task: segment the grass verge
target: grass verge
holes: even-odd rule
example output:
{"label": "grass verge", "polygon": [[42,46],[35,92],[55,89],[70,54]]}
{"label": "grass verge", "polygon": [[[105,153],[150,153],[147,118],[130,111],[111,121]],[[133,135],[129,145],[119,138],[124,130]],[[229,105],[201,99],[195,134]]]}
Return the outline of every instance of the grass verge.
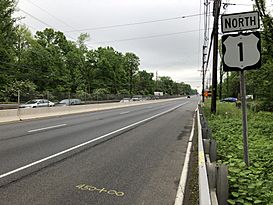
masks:
{"label": "grass verge", "polygon": [[248,134],[249,154],[250,166],[246,167],[243,158],[242,124],[241,110],[236,107],[234,103],[217,103],[217,114],[210,114],[210,103],[206,102],[204,106],[205,114],[212,132],[212,136],[217,142],[217,150],[218,162],[221,163],[227,164],[229,168],[229,189],[230,193],[228,203],[231,204],[245,204],[243,205],[260,204],[273,205],[273,125],[273,113],[267,112],[248,112]]}

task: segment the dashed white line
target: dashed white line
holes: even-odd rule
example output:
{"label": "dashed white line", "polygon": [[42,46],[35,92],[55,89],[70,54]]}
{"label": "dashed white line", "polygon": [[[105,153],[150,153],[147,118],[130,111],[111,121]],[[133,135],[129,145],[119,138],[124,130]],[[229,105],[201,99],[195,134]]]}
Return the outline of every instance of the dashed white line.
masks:
{"label": "dashed white line", "polygon": [[125,111],[127,112],[121,112],[120,115],[127,114],[131,112],[129,111]]}
{"label": "dashed white line", "polygon": [[59,124],[61,125],[56,125],[42,128],[40,128],[27,131],[30,133],[40,131],[52,129],[65,126],[68,124]]}

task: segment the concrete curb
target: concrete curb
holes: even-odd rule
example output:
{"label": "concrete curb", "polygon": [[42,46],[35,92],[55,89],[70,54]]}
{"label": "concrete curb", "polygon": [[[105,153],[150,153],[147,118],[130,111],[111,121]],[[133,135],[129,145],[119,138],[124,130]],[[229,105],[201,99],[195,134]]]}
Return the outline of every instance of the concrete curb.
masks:
{"label": "concrete curb", "polygon": [[198,110],[195,110],[195,115],[194,115],[192,128],[189,140],[187,148],[186,155],[182,171],[179,184],[175,201],[174,205],[182,205],[183,203],[184,198],[185,194],[186,185],[188,173],[190,157],[191,153],[192,145],[192,141],[194,134],[195,125],[196,111]]}

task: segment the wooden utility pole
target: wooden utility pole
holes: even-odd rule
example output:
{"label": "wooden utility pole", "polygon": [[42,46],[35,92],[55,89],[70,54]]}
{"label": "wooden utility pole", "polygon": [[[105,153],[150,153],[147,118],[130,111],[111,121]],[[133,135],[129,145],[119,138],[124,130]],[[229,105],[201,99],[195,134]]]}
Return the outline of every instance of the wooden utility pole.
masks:
{"label": "wooden utility pole", "polygon": [[202,100],[203,104],[205,100],[204,98],[205,88],[205,55],[206,57],[205,52],[206,47],[204,45],[203,47],[203,53],[202,68]]}
{"label": "wooden utility pole", "polygon": [[213,11],[214,19],[213,36],[213,61],[212,80],[212,96],[211,107],[211,111],[212,113],[216,113],[216,108],[217,90],[217,72],[218,54],[218,27],[219,17],[221,5],[221,0],[214,0],[214,13]]}
{"label": "wooden utility pole", "polygon": [[206,71],[205,66],[207,62],[206,59],[207,55],[208,41],[209,37],[208,39],[209,26],[208,28],[209,22],[209,4],[210,4],[208,0],[205,0],[204,6],[205,6],[204,26],[205,26],[204,37],[203,51],[202,60],[202,102],[206,101],[205,100],[204,96],[205,90],[205,81]]}

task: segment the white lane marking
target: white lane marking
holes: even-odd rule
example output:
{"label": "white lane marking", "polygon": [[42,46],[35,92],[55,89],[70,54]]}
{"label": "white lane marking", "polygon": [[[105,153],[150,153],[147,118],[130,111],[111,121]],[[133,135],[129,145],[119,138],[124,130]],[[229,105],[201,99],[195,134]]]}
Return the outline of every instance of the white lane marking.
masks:
{"label": "white lane marking", "polygon": [[127,114],[131,112],[129,111],[125,111],[127,112],[121,112],[120,115]]}
{"label": "white lane marking", "polygon": [[52,129],[65,126],[68,124],[61,124],[59,125],[51,126],[37,129],[27,131],[30,133],[39,131]]}
{"label": "white lane marking", "polygon": [[166,111],[160,113],[153,116],[140,121],[136,122],[132,124],[121,128],[106,134],[96,138],[80,144],[70,148],[57,153],[39,160],[21,167],[16,169],[0,175],[0,179],[5,177],[23,170],[38,164],[43,162],[61,155],[79,148],[96,141],[107,137],[111,135],[122,131],[150,120],[163,115],[176,109],[188,103],[189,102],[184,102],[186,103],[181,104]]}
{"label": "white lane marking", "polygon": [[180,180],[174,205],[179,205],[183,204],[183,202],[185,195],[186,185],[189,169],[189,162],[191,154],[192,147],[192,143],[195,127],[195,123],[197,108],[195,111],[195,114],[193,118],[192,128],[191,133],[190,135],[188,144],[185,158],[182,171],[181,174]]}

